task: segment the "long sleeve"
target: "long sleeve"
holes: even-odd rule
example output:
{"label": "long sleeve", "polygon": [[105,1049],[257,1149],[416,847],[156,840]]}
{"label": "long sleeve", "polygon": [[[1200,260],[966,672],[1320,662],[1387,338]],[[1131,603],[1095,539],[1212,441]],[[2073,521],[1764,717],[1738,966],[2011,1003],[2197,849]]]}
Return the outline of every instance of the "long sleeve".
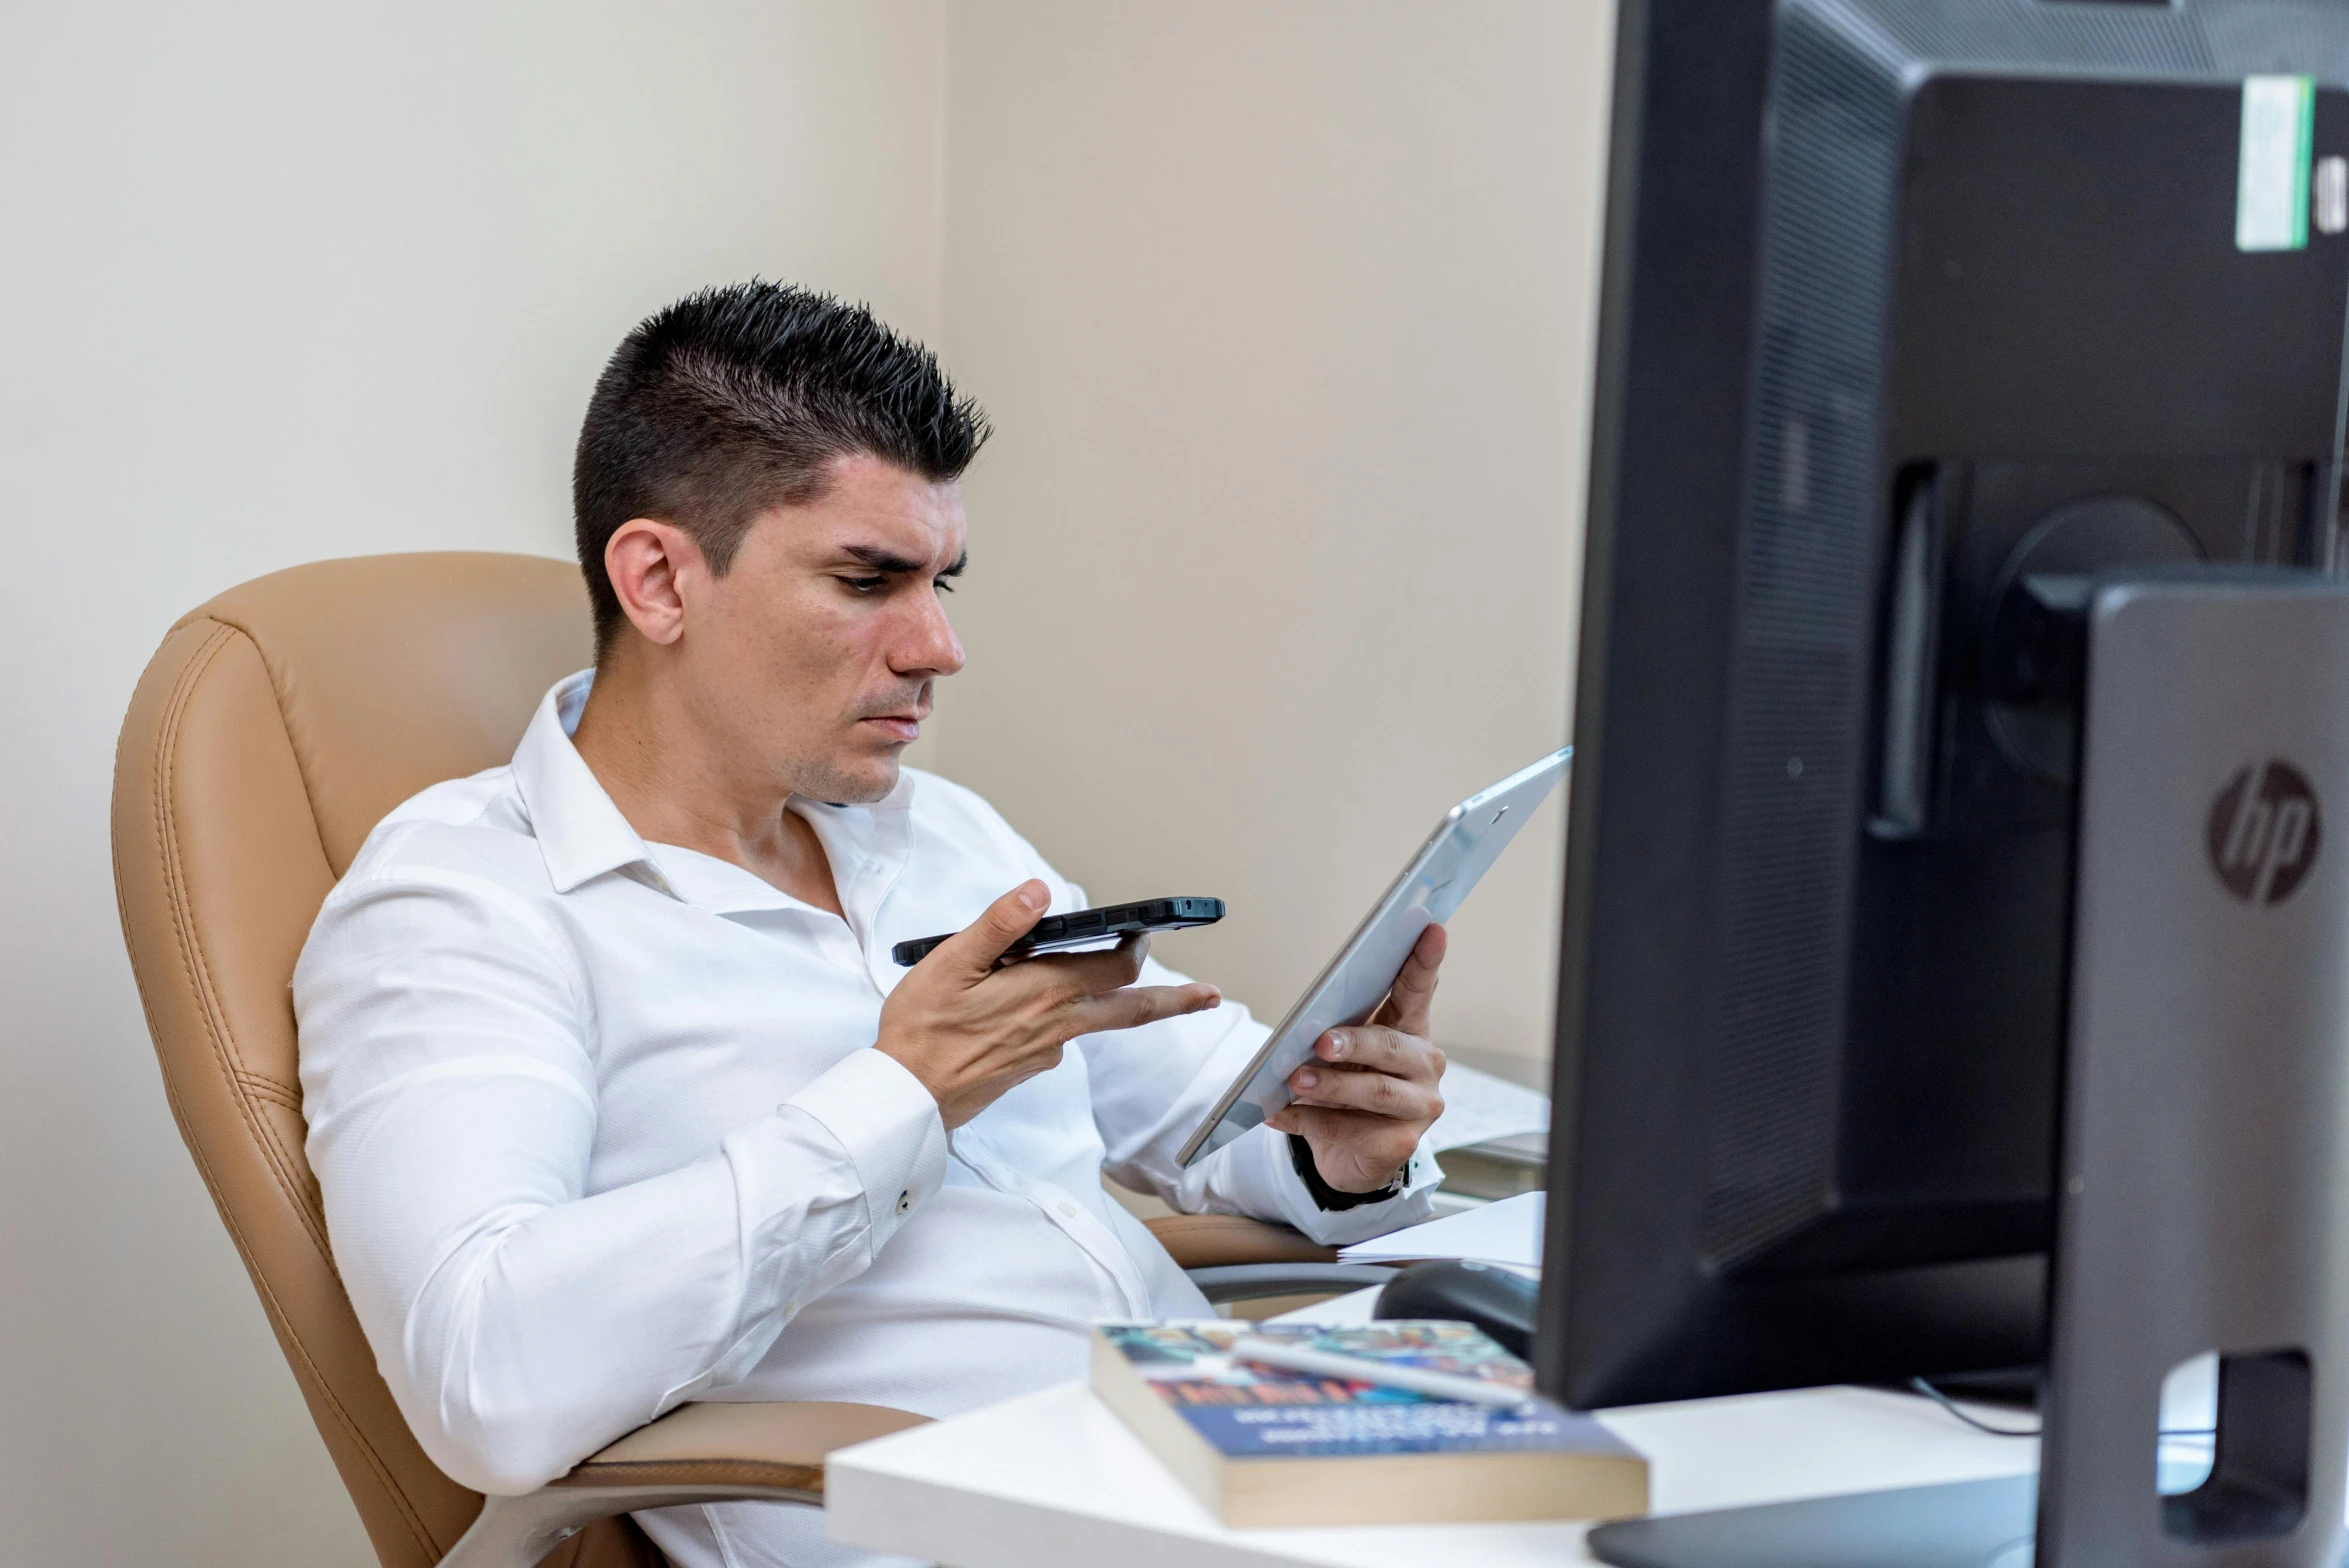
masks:
{"label": "long sleeve", "polygon": [[343,884],[321,914],[294,980],[310,1161],[321,1185],[336,1262],[398,1405],[433,1461],[462,1484],[498,1494],[527,1491],[680,1401],[743,1376],[803,1303],[869,1267],[905,1216],[939,1188],[947,1147],[935,1100],[901,1065],[871,1049],[852,1050],[777,1105],[750,1105],[712,1153],[684,1166],[591,1194],[587,1186],[599,1121],[593,992],[571,947],[533,906],[485,878],[414,868]]}

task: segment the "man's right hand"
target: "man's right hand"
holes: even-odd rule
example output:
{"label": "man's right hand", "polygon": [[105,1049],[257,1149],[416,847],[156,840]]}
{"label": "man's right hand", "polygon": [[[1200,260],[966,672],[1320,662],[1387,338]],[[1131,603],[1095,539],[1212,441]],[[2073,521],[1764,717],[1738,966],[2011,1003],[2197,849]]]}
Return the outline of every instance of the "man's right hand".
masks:
{"label": "man's right hand", "polygon": [[1067,1041],[1091,1033],[1120,1030],[1212,1008],[1222,1000],[1211,985],[1135,987],[1148,946],[1146,936],[1129,937],[1111,951],[1040,957],[997,968],[1003,952],[1029,932],[1048,907],[1049,893],[1042,881],[1031,880],[996,900],[974,923],[934,949],[898,984],[882,1008],[877,1048],[902,1064],[934,1094],[948,1129],[964,1124],[1018,1083],[1058,1065]]}

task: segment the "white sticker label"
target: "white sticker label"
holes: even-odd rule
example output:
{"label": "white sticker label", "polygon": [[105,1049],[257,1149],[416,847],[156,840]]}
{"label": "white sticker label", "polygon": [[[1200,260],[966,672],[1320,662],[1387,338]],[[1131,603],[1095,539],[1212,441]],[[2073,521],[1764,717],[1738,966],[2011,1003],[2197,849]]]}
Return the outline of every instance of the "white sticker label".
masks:
{"label": "white sticker label", "polygon": [[2237,248],[2246,252],[2297,250],[2307,245],[2313,120],[2313,79],[2306,76],[2252,76],[2243,82],[2236,231]]}
{"label": "white sticker label", "polygon": [[2318,234],[2337,235],[2349,229],[2349,160],[2336,155],[2318,159],[2315,163],[2313,224]]}

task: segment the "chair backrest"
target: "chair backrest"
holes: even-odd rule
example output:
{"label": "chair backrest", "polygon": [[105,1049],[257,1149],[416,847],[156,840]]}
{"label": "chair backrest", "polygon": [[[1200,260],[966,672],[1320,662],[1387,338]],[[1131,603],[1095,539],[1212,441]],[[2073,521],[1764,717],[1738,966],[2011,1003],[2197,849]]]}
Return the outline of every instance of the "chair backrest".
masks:
{"label": "chair backrest", "polygon": [[[175,624],[138,684],[119,743],[113,805],[114,870],[124,934],[178,1124],[244,1260],[310,1409],[385,1568],[430,1568],[478,1513],[480,1498],[439,1472],[411,1435],[384,1385],[332,1262],[317,1188],[306,1162],[289,980],[320,903],[383,814],[425,786],[506,762],[546,688],[593,659],[588,611],[578,568],[549,558],[438,552],[334,561],[279,572],[224,593]],[[628,1559],[642,1537],[617,1528],[599,1533]]]}

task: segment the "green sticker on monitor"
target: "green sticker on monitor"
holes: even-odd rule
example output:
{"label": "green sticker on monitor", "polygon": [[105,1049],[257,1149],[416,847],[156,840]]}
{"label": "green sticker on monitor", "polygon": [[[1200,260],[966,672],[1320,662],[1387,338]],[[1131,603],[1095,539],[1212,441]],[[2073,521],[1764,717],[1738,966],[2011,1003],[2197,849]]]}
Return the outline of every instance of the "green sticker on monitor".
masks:
{"label": "green sticker on monitor", "polygon": [[2243,252],[2301,250],[2307,245],[2313,124],[2313,79],[2306,75],[2249,76],[2243,83],[2235,244]]}

